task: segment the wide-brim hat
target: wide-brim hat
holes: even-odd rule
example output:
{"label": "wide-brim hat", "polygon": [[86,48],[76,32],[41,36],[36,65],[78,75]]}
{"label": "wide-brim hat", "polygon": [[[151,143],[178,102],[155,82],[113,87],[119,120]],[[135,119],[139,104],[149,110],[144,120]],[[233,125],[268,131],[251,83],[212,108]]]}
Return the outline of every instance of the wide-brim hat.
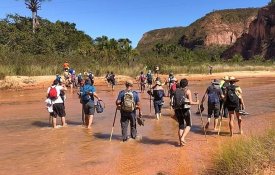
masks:
{"label": "wide-brim hat", "polygon": [[219,83],[219,80],[215,79],[210,83],[217,85],[219,85],[220,81]]}
{"label": "wide-brim hat", "polygon": [[159,81],[156,81],[156,84],[160,86],[163,84]]}
{"label": "wide-brim hat", "polygon": [[229,80],[229,76],[225,76],[221,79],[227,81]]}
{"label": "wide-brim hat", "polygon": [[231,75],[227,81],[234,82],[238,82],[239,80],[232,76]]}
{"label": "wide-brim hat", "polygon": [[131,80],[127,80],[125,83],[125,85],[132,86],[133,86],[133,81]]}

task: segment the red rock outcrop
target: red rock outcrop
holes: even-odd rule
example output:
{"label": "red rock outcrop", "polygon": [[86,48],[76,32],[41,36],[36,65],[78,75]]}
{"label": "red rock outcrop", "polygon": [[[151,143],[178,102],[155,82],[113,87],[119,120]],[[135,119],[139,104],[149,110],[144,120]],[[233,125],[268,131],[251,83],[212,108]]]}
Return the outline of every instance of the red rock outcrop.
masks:
{"label": "red rock outcrop", "polygon": [[252,58],[254,56],[258,55],[263,57],[267,59],[275,58],[275,4],[272,5],[268,6],[267,6],[259,10],[257,17],[250,25],[248,33],[244,33],[240,38],[238,38],[235,44],[224,52],[221,56],[221,57],[225,59],[229,59],[233,57],[234,55],[238,54],[242,55],[243,58],[248,59]]}

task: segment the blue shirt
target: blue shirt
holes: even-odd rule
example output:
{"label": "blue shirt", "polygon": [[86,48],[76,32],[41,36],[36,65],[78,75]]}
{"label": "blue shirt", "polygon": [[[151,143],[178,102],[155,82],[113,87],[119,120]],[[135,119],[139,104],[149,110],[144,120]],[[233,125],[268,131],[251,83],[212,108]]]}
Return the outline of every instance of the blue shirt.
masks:
{"label": "blue shirt", "polygon": [[93,85],[88,84],[85,84],[84,86],[80,88],[81,97],[84,102],[87,102],[91,100],[92,101],[94,101],[94,96],[92,95],[88,95],[88,91],[89,93],[93,93],[97,90],[96,89]]}

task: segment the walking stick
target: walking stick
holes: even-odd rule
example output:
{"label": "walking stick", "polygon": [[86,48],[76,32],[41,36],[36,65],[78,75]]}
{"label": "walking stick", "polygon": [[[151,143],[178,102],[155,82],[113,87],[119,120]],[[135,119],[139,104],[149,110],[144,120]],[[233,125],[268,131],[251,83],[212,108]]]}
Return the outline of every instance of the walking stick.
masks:
{"label": "walking stick", "polygon": [[113,122],[113,124],[110,137],[110,142],[112,139],[113,131],[115,123],[117,112],[118,109],[116,108],[115,114]]}
{"label": "walking stick", "polygon": [[[151,102],[152,104],[151,100],[152,101],[151,97],[151,93],[149,95],[150,96],[149,101],[150,99],[150,116],[151,114],[151,109],[152,111],[151,107],[152,109]],[[150,88],[150,93],[151,91],[151,90]]]}
{"label": "walking stick", "polygon": [[82,106],[82,124],[85,125],[85,116],[84,111],[83,104],[81,104]]}
{"label": "walking stick", "polygon": [[[200,113],[200,117],[203,130],[204,130],[205,137],[206,139],[206,132],[203,120],[202,115],[201,109],[200,108],[200,104],[198,104],[198,108]],[[194,93],[196,100],[197,102],[198,100],[198,93],[196,92]]]}
{"label": "walking stick", "polygon": [[221,109],[221,113],[219,114],[221,114],[220,118],[218,132],[218,136],[220,134],[221,124],[222,126],[222,121],[224,113],[224,103],[222,103]]}

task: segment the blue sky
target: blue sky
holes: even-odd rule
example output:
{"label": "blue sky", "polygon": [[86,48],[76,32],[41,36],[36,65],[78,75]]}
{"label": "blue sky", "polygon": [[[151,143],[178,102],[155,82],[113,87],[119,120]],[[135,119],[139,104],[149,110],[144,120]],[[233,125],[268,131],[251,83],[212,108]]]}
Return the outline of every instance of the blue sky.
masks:
{"label": "blue sky", "polygon": [[[66,21],[76,23],[77,28],[94,38],[105,35],[111,38],[119,39],[120,38],[129,38],[132,42],[134,48],[145,32],[156,29],[168,27],[182,26],[186,26],[193,22],[197,19],[214,10],[238,8],[259,7],[265,6],[270,0],[153,0],[107,0],[51,0],[42,3],[42,8],[38,11],[38,15],[53,22],[57,20]],[[24,16],[31,16],[30,10],[25,7],[24,0],[1,0],[0,7],[0,19],[4,18],[7,14],[14,13]]]}

